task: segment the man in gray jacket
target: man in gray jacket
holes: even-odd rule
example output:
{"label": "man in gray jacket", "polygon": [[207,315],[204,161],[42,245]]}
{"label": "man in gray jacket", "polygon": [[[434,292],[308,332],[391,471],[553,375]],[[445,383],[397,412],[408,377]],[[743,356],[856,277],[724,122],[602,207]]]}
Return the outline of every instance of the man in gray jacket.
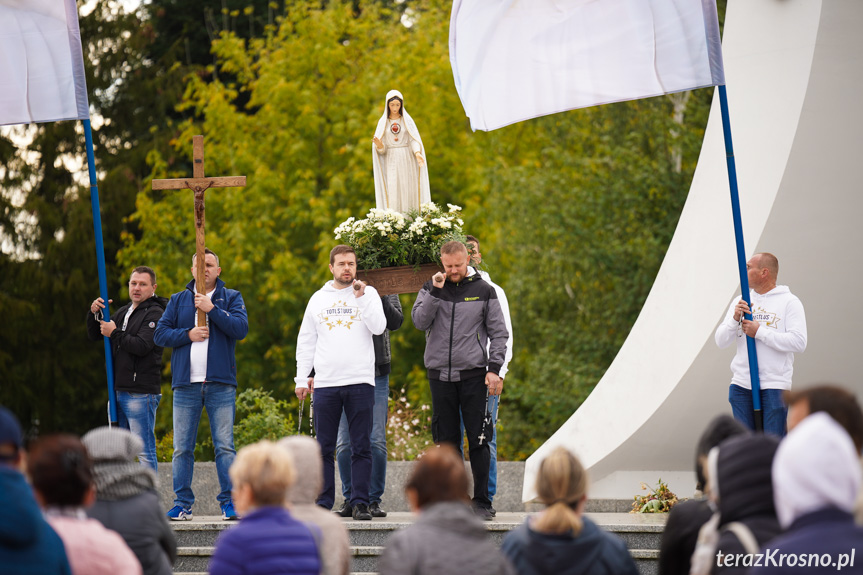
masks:
{"label": "man in gray jacket", "polygon": [[463,242],[451,241],[441,247],[441,260],[446,273],[438,272],[420,291],[412,311],[413,324],[427,333],[424,359],[430,383],[432,398],[432,432],[435,443],[450,443],[457,446],[461,443],[459,413],[461,409],[467,434],[474,486],[473,507],[478,516],[486,521],[492,518],[488,487],[490,455],[489,444],[493,431],[491,418],[487,416],[487,396],[500,394],[503,386],[499,373],[504,362],[508,334],[500,304],[494,289],[477,274],[468,277],[468,252]]}

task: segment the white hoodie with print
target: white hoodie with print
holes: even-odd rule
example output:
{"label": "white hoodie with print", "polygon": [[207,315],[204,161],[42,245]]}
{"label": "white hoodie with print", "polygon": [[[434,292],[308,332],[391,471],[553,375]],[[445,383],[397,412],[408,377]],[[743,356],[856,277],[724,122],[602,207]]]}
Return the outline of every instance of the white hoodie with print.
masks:
{"label": "white hoodie with print", "polygon": [[375,376],[375,356],[372,336],[382,334],[386,328],[386,319],[379,294],[372,286],[366,286],[363,296],[357,298],[351,286],[338,290],[330,280],[311,297],[306,309],[298,337],[296,357],[297,363],[296,388],[307,388],[309,375],[314,367],[314,388],[336,387],[364,383],[374,386]]}
{"label": "white hoodie with print", "polygon": [[[805,351],[807,343],[807,330],[804,309],[799,299],[791,293],[787,286],[779,285],[763,295],[750,289],[752,318],[760,324],[755,336],[761,389],[791,389],[794,354]],[[737,351],[731,363],[732,383],[746,389],[751,389],[746,336],[740,334],[738,323],[733,319],[734,307],[741,297],[735,297],[725,318],[715,331],[715,341],[720,348],[726,348],[736,341]]]}

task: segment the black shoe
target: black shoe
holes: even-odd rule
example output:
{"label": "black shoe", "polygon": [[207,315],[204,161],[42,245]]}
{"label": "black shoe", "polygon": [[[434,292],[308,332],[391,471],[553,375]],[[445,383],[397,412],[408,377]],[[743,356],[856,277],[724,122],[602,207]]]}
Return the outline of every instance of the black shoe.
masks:
{"label": "black shoe", "polygon": [[489,508],[482,507],[474,504],[473,509],[474,514],[479,518],[484,521],[491,521],[494,516]]}
{"label": "black shoe", "polygon": [[369,511],[373,517],[381,518],[387,516],[387,512],[381,508],[379,503],[375,502],[376,503],[371,503],[369,507]]}
{"label": "black shoe", "polygon": [[362,503],[358,503],[353,509],[353,513],[352,515],[354,520],[364,521],[368,521],[372,520],[372,515],[369,511],[369,506]]}
{"label": "black shoe", "polygon": [[339,509],[335,513],[341,517],[352,517],[352,507],[346,499]]}
{"label": "black shoe", "polygon": [[490,506],[488,509],[492,516],[492,517],[496,517],[496,510],[492,507],[494,506]]}

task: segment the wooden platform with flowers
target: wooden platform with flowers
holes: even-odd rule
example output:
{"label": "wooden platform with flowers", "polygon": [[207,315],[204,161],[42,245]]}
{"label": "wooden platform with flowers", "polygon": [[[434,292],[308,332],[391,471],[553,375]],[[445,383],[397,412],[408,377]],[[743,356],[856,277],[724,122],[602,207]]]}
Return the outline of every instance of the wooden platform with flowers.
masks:
{"label": "wooden platform with flowers", "polygon": [[448,203],[445,209],[430,201],[418,209],[405,214],[388,209],[373,208],[361,219],[350,217],[334,229],[335,240],[351,246],[356,250],[358,269],[358,278],[374,286],[381,295],[415,293],[436,273],[443,270],[439,262],[441,245],[449,241],[466,242],[466,237],[462,229],[461,207]]}
{"label": "wooden platform with flowers", "polygon": [[358,270],[358,278],[372,286],[382,295],[409,293],[419,292],[425,282],[431,279],[434,274],[444,269],[439,265],[434,263],[415,266],[403,266],[365,270]]}

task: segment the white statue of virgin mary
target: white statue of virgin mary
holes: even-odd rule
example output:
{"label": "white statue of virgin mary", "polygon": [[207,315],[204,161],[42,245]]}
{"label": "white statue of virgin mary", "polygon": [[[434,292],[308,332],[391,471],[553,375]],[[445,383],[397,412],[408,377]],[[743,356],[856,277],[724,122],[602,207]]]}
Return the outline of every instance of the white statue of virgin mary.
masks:
{"label": "white statue of virgin mary", "polygon": [[374,135],[372,148],[376,203],[377,209],[391,209],[403,213],[419,209],[420,205],[431,201],[429,187],[427,162],[424,147],[418,130],[415,123],[404,107],[402,93],[392,89],[386,96],[384,112],[377,125]]}

